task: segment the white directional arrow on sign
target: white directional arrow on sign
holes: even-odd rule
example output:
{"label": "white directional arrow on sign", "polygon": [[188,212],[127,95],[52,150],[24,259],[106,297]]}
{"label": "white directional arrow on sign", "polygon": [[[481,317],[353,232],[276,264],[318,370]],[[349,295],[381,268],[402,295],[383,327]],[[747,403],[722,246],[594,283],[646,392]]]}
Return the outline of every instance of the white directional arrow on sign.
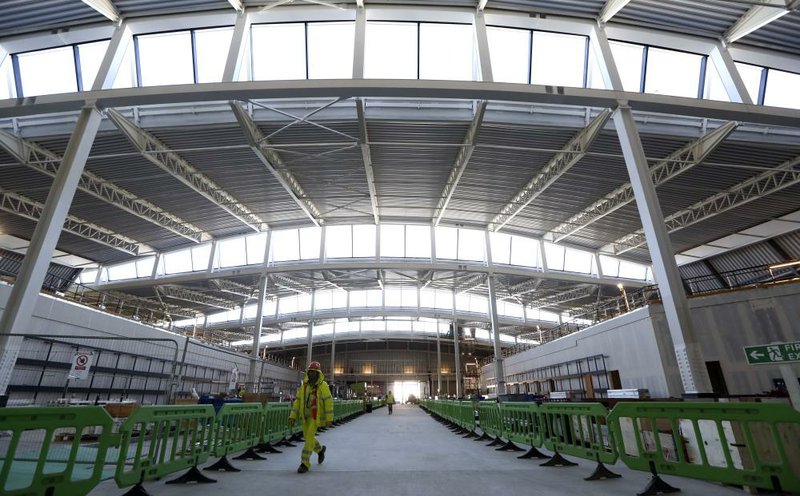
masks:
{"label": "white directional arrow on sign", "polygon": [[755,350],[751,352],[750,355],[752,358],[757,360],[762,358],[764,355],[756,350]]}

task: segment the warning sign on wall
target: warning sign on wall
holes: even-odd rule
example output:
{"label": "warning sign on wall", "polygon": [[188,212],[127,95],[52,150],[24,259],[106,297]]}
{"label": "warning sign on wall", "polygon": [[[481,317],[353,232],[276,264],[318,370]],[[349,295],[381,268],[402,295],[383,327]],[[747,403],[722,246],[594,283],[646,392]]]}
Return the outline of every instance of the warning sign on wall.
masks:
{"label": "warning sign on wall", "polygon": [[69,378],[75,380],[85,380],[88,378],[89,372],[92,362],[92,352],[79,352],[74,353],[72,360]]}

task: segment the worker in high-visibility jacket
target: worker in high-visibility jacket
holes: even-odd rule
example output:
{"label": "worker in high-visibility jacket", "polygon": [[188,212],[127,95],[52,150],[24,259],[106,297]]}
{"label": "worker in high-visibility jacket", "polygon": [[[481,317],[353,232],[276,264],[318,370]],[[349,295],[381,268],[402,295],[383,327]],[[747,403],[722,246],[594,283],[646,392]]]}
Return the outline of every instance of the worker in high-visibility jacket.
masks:
{"label": "worker in high-visibility jacket", "polygon": [[289,418],[290,426],[299,419],[302,423],[304,442],[301,458],[301,463],[297,471],[299,473],[306,473],[310,467],[310,459],[312,451],[318,454],[318,463],[322,464],[325,458],[326,446],[322,445],[316,440],[315,435],[318,427],[326,427],[331,425],[334,419],[333,400],[328,384],[324,380],[320,363],[312,360],[304,376],[303,382],[296,395]]}

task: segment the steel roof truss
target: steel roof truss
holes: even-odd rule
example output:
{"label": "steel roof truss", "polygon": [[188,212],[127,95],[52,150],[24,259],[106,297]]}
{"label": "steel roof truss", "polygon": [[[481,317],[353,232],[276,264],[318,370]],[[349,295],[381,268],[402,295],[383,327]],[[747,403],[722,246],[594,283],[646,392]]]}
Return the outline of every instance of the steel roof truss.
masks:
{"label": "steel roof truss", "polygon": [[170,285],[158,286],[158,292],[162,295],[170,298],[206,306],[228,310],[232,310],[237,308],[236,304],[228,300],[212,296],[186,287]]}
{"label": "steel roof truss", "polygon": [[374,172],[372,158],[370,149],[367,125],[365,115],[364,103],[362,99],[356,99],[356,105],[359,128],[360,140],[359,140],[365,171],[374,221],[377,226],[380,222],[379,217],[379,206],[375,184]]}

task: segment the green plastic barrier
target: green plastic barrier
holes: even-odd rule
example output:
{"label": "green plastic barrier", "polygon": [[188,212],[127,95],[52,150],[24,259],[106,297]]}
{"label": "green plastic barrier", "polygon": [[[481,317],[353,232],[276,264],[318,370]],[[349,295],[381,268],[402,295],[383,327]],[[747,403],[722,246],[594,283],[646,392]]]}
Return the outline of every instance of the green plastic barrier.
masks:
{"label": "green plastic barrier", "polygon": [[482,431],[489,435],[497,437],[501,435],[502,431],[502,427],[500,417],[500,412],[497,401],[481,401],[479,404],[479,424]]}
{"label": "green plastic barrier", "polygon": [[613,436],[607,424],[608,409],[600,403],[546,403],[539,406],[543,430],[543,444],[548,450],[601,462],[605,464],[612,464],[617,461],[618,456]]}
{"label": "green plastic barrier", "polygon": [[455,407],[457,411],[456,420],[459,426],[474,433],[476,426],[474,406],[472,401],[458,401]]}
{"label": "green plastic barrier", "polygon": [[543,438],[543,432],[539,408],[535,403],[523,402],[505,402],[498,405],[500,418],[502,423],[501,435],[512,441],[530,445],[537,448],[542,446]]}
{"label": "green plastic barrier", "polygon": [[222,405],[215,419],[213,431],[211,452],[214,456],[222,457],[236,451],[242,451],[257,445],[261,438],[263,407],[260,403],[227,403]]}
{"label": "green plastic barrier", "polygon": [[650,471],[652,465],[660,473],[738,485],[774,489],[780,488],[784,491],[800,493],[800,458],[796,455],[800,440],[800,413],[786,404],[724,403],[618,403],[608,417],[621,460],[633,470]]}
{"label": "green plastic barrier", "polygon": [[119,487],[131,486],[147,480],[155,480],[172,473],[193,467],[206,461],[210,455],[212,426],[215,419],[215,413],[212,405],[176,405],[174,406],[149,406],[137,408],[120,426],[120,459],[116,469],[115,479]]}
{"label": "green plastic barrier", "polygon": [[265,418],[263,440],[265,442],[273,442],[282,440],[291,435],[291,430],[289,429],[288,420],[291,410],[291,403],[276,403],[268,404],[264,408],[264,414]]}
{"label": "green plastic barrier", "polygon": [[[11,435],[4,457],[0,462],[0,493],[4,496],[40,496],[66,494],[80,496],[87,494],[101,481],[105,461],[109,448],[116,445],[118,437],[112,434],[112,419],[103,408],[93,406],[56,408],[44,407],[0,408],[0,431],[10,431]],[[92,429],[98,440],[92,442],[92,450],[81,449],[82,434]],[[60,433],[56,431],[73,433],[72,440],[65,438],[64,444],[58,445],[54,437]]]}

